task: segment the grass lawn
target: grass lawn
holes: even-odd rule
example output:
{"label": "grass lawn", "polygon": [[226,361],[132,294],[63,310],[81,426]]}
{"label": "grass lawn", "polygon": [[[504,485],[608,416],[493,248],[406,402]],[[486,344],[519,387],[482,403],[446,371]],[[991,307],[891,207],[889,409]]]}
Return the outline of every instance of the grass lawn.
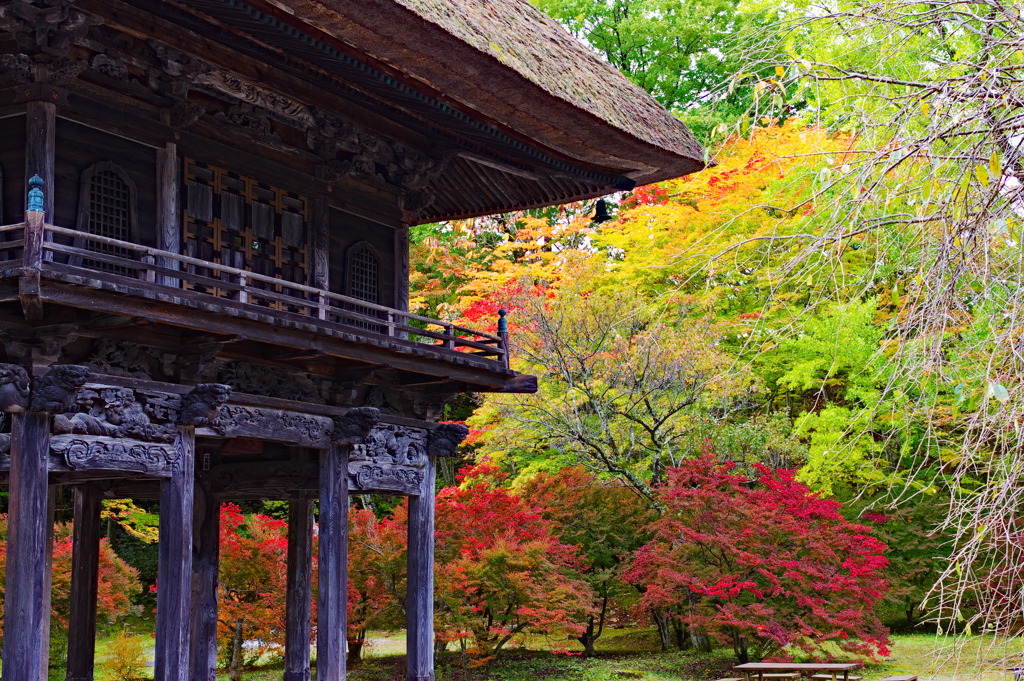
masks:
{"label": "grass lawn", "polygon": [[[680,651],[660,652],[654,629],[608,631],[598,642],[598,657],[591,659],[549,652],[561,644],[543,639],[527,640],[527,648],[509,649],[495,664],[479,669],[464,668],[461,655],[450,652],[437,660],[437,681],[611,681],[633,678],[649,681],[704,681],[726,677],[735,661],[730,651],[723,649],[709,655],[697,655]],[[868,666],[862,671],[865,681],[876,681],[893,674],[917,674],[921,681],[1012,681],[1012,675],[1000,670],[1024,659],[1024,644],[1020,641],[1002,643],[990,636],[977,637],[956,649],[951,639],[922,634],[892,636],[893,655],[883,663]],[[370,636],[363,660],[349,671],[348,678],[354,681],[404,681],[404,633],[375,632]],[[251,681],[278,681],[282,674],[281,661],[246,672],[244,678]],[[98,660],[105,650],[104,642],[99,642]],[[218,675],[218,680],[227,678],[227,673]],[[104,679],[97,669],[97,681]]]}

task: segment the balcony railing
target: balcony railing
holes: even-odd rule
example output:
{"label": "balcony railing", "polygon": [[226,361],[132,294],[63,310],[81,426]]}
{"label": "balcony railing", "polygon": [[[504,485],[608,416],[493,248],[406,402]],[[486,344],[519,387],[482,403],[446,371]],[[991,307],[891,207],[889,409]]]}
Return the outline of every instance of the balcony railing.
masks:
{"label": "balcony railing", "polygon": [[40,275],[95,288],[114,288],[127,293],[168,292],[175,296],[222,303],[232,307],[242,306],[282,320],[312,321],[327,333],[334,329],[349,334],[379,336],[437,349],[471,354],[508,368],[507,333],[490,334],[312,287],[179,254],[45,223],[42,212],[28,212],[24,223],[0,226],[0,276],[12,276],[35,269]]}

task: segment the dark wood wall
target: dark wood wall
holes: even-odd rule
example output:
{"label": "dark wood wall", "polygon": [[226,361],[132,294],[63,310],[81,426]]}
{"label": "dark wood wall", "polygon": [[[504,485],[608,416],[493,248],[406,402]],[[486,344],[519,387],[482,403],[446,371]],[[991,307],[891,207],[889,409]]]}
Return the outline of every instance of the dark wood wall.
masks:
{"label": "dark wood wall", "polygon": [[101,162],[109,162],[117,165],[130,177],[136,186],[138,231],[139,243],[156,247],[156,152],[152,147],[110,134],[70,121],[58,118],[56,128],[56,178],[54,223],[60,226],[78,227],[81,174],[92,165]]}
{"label": "dark wood wall", "polygon": [[2,208],[2,224],[12,224],[23,221],[27,188],[27,183],[24,175],[25,167],[25,118],[23,114],[0,119],[0,172],[3,180],[0,192],[0,208]]}
{"label": "dark wood wall", "polygon": [[380,270],[380,305],[395,306],[395,269],[394,257],[396,229],[367,219],[339,209],[332,209],[330,213],[329,287],[331,291],[347,295],[351,292],[347,288],[347,256],[351,247],[360,243],[367,243],[379,258]]}

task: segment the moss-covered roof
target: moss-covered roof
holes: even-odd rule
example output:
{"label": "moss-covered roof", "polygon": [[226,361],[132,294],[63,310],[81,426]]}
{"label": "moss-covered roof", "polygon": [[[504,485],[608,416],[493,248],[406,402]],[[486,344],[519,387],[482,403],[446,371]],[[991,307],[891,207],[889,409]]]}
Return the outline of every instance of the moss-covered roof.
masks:
{"label": "moss-covered roof", "polygon": [[558,154],[625,175],[642,184],[696,171],[705,166],[703,150],[686,127],[649,95],[525,0],[270,0],[290,14],[397,72],[408,76],[410,82],[500,128]]}
{"label": "moss-covered roof", "polygon": [[578,41],[553,19],[545,15],[526,0],[395,0],[400,4],[522,75],[551,94],[639,138],[685,155],[701,158],[701,148],[687,128],[667,111],[652,97]]}

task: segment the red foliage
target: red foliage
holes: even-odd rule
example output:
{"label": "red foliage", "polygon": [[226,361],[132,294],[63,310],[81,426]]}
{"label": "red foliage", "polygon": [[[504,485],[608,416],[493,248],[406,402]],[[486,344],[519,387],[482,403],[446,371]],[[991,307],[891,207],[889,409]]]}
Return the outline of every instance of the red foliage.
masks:
{"label": "red foliage", "polygon": [[287,523],[261,514],[244,515],[238,505],[222,504],[220,518],[220,558],[218,615],[220,622],[220,648],[230,655],[232,639],[237,632],[246,641],[258,641],[263,644],[254,649],[247,649],[246,654],[256,658],[284,643],[285,626],[285,602],[287,562]]}
{"label": "red foliage", "polygon": [[[97,616],[106,618],[111,621],[129,613],[132,597],[142,592],[142,585],[138,578],[138,571],[116,555],[107,539],[103,538],[100,543],[98,577]],[[66,629],[69,619],[71,575],[73,546],[72,527],[71,523],[58,523],[54,529],[51,606],[52,621],[55,626]],[[0,600],[5,586],[7,547],[7,514],[0,514]]]}
{"label": "red foliage", "polygon": [[822,499],[796,480],[792,471],[757,468],[759,478],[755,483],[732,471],[732,464],[719,464],[708,454],[670,471],[668,484],[658,492],[667,513],[651,525],[656,537],[637,553],[628,578],[644,589],[641,608],[661,608],[684,624],[733,644],[739,657],[798,654],[821,657],[825,642],[834,641],[842,650],[872,657],[889,655],[886,630],[871,611],[884,595],[888,584],[879,574],[886,568],[885,545],[870,535],[872,529],[843,519],[838,502]]}
{"label": "red foliage", "polygon": [[406,590],[407,512],[403,505],[394,518],[377,519],[371,510],[350,508],[349,522],[348,625],[349,661],[359,660],[369,628],[404,627],[401,604]]}
{"label": "red foliage", "polygon": [[438,622],[438,635],[441,640],[458,641],[469,646],[480,662],[489,660],[518,635],[524,633],[557,635],[578,634],[581,628],[578,624],[592,600],[589,585],[573,573],[571,568],[577,560],[574,549],[557,541],[552,534],[550,525],[523,500],[506,489],[494,486],[494,468],[485,466],[460,471],[461,487],[443,489],[437,497],[437,557],[436,582],[438,599],[444,602]]}
{"label": "red foliage", "polygon": [[620,208],[625,209],[631,209],[641,205],[666,205],[669,201],[668,191],[665,187],[655,184],[640,187],[636,189],[621,202]]}

